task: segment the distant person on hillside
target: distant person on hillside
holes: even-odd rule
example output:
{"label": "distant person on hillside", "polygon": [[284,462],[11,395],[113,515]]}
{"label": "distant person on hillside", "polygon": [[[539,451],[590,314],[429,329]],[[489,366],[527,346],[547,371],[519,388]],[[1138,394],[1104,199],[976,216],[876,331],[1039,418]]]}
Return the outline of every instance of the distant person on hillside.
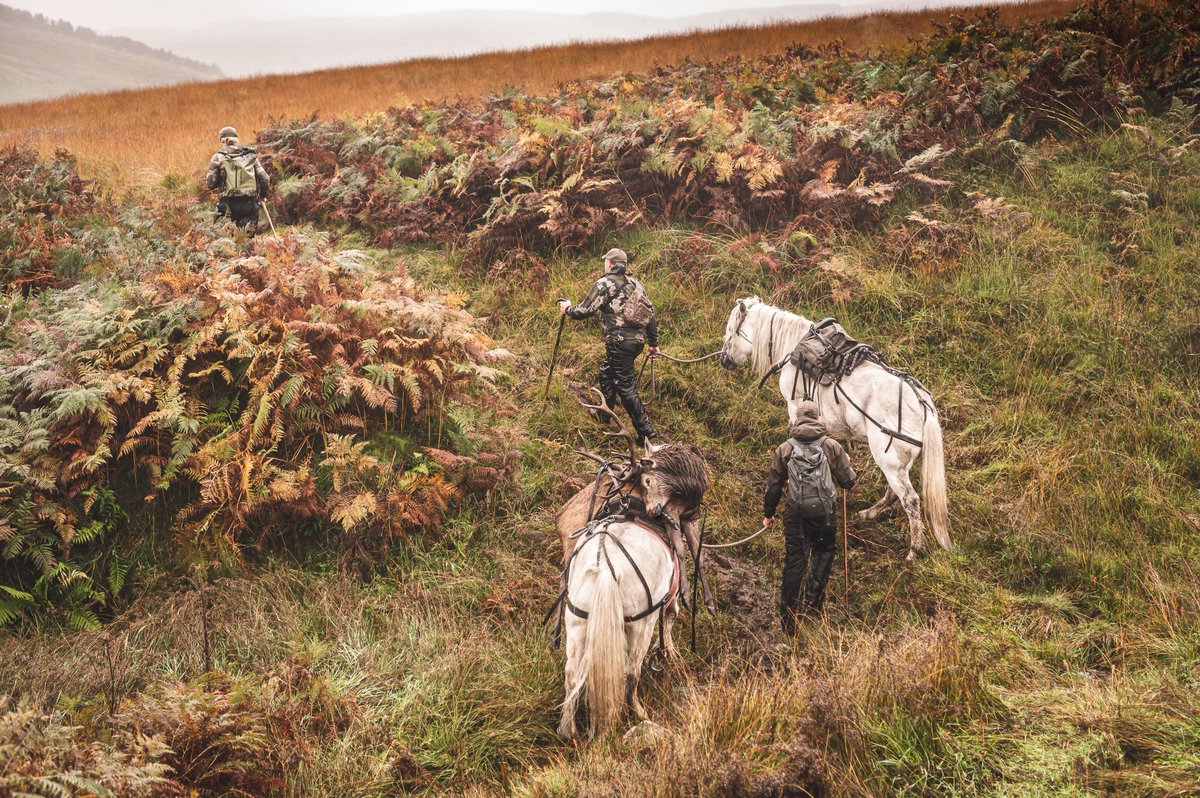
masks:
{"label": "distant person on hillside", "polygon": [[639,444],[643,445],[656,434],[637,390],[637,379],[634,367],[635,360],[647,345],[652,356],[659,353],[657,327],[653,306],[641,284],[628,270],[626,253],[614,247],[603,256],[605,273],[597,280],[584,300],[576,306],[565,299],[559,299],[560,312],[573,319],[585,319],[599,312],[604,335],[606,354],[600,365],[598,382],[601,392],[609,406],[615,409],[616,398],[619,397],[635,428]]}
{"label": "distant person on hillside", "polygon": [[253,147],[238,147],[238,133],[233,127],[223,127],[219,134],[222,147],[211,159],[206,176],[206,186],[218,193],[217,216],[228,216],[240,229],[249,226],[252,234],[257,230],[259,202],[266,197],[269,187],[269,177],[259,161]]}
{"label": "distant person on hillside", "polygon": [[772,524],[785,484],[788,496],[783,519],[786,548],[782,579],[780,610],[783,630],[790,635],[794,634],[802,583],[804,595],[803,615],[815,614],[822,609],[825,590],[836,548],[836,529],[835,516],[836,494],[834,483],[849,491],[858,479],[842,446],[827,435],[816,402],[802,402],[798,409],[798,421],[789,428],[789,438],[776,449],[771,463],[764,502],[764,527]]}

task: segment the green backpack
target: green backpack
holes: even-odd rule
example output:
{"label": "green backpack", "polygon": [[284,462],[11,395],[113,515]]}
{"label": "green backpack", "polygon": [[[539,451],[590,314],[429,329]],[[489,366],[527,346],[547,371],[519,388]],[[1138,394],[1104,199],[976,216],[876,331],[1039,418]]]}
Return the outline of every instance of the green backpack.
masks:
{"label": "green backpack", "polygon": [[224,182],[221,192],[221,197],[258,197],[258,189],[255,168],[257,157],[254,149],[246,147],[230,153],[223,153],[222,165],[224,170]]}
{"label": "green backpack", "polygon": [[612,310],[621,320],[624,325],[644,330],[654,318],[654,309],[641,283],[631,276],[626,276],[626,282],[620,294],[614,300]]}
{"label": "green backpack", "polygon": [[788,492],[789,502],[802,516],[833,518],[836,494],[831,470],[822,446],[825,436],[813,441],[803,442],[794,438],[788,439],[794,449],[788,461]]}

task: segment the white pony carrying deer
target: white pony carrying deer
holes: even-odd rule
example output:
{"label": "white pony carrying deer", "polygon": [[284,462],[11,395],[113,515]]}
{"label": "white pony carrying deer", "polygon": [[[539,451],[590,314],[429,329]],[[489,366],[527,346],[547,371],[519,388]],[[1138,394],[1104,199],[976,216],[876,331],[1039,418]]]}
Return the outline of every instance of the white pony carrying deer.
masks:
{"label": "white pony carrying deer", "polygon": [[[612,463],[590,452],[578,452],[602,464],[594,486],[582,488],[556,515],[555,522],[564,550],[564,586],[560,596],[566,651],[565,696],[558,732],[569,739],[577,736],[577,712],[582,703],[587,707],[589,736],[615,725],[627,704],[641,721],[647,717],[636,692],[642,667],[658,622],[663,658],[669,660],[676,656],[671,632],[683,575],[684,537],[694,557],[699,548],[693,525],[709,483],[708,468],[697,450],[685,445],[669,444],[648,450],[649,458],[638,458],[633,436],[600,396],[599,404],[583,406],[616,423],[619,431],[608,436],[625,439],[629,453]],[[605,476],[611,483],[603,492],[598,491]]]}
{"label": "white pony carrying deer", "polygon": [[578,733],[576,716],[581,699],[586,699],[589,736],[612,727],[618,722],[627,704],[640,720],[648,717],[636,693],[642,666],[654,636],[657,621],[663,624],[662,634],[668,639],[673,613],[665,611],[677,593],[682,567],[666,541],[655,531],[633,521],[599,521],[585,529],[570,561],[564,621],[566,658],[565,695],[558,731],[565,738],[575,738]]}
{"label": "white pony carrying deer", "polygon": [[[796,409],[807,391],[820,407],[821,417],[832,436],[867,443],[875,461],[884,474],[888,487],[883,497],[860,515],[868,519],[878,518],[899,498],[910,527],[910,560],[927,553],[926,526],[922,518],[922,503],[934,538],[944,549],[951,549],[942,431],[931,395],[915,379],[866,358],[855,369],[830,383],[813,380],[789,360],[779,370],[779,388],[788,406],[789,420],[796,421]],[[756,296],[738,300],[729,317],[719,360],[729,370],[749,363],[758,377],[763,378],[789,354],[814,325],[808,318],[765,304]],[[922,460],[922,491],[919,497],[908,472],[919,456]]]}

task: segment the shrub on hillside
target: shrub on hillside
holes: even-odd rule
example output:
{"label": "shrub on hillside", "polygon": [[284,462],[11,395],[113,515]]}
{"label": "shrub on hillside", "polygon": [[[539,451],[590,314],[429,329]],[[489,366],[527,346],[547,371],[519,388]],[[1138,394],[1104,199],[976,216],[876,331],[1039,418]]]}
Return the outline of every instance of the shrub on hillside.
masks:
{"label": "shrub on hillside", "polygon": [[35,151],[22,148],[0,149],[0,276],[9,290],[24,292],[69,283],[95,254],[92,248],[77,240],[75,234],[85,223],[88,216],[109,218],[113,209],[96,197],[91,182],[80,177],[74,158],[60,149],[51,160],[41,160]]}
{"label": "shrub on hillside", "polygon": [[160,793],[168,795],[216,795],[252,798],[276,792],[284,786],[279,763],[273,756],[265,718],[252,690],[234,684],[224,676],[214,675],[206,685],[165,684],[154,695],[144,694],[133,699],[113,721],[119,748],[136,745],[138,741],[152,741],[163,749],[162,762],[170,766],[174,789]]}
{"label": "shrub on hillside", "polygon": [[65,725],[61,717],[2,705],[0,709],[0,783],[0,795],[30,795],[53,796],[89,795],[102,796],[156,796],[185,794],[173,790],[174,782],[169,777],[170,767],[161,760],[167,752],[158,740],[144,738],[130,738],[124,751],[117,753],[106,752],[98,743],[81,741],[78,727]]}
{"label": "shrub on hillside", "polygon": [[262,242],[247,256],[232,241],[193,231],[174,257],[124,284],[90,281],[28,299],[16,308],[0,358],[0,489],[6,504],[0,516],[0,621],[37,602],[66,601],[76,625],[96,622],[91,607],[120,590],[141,532],[165,522],[180,547],[211,558],[238,558],[242,549],[294,536],[300,527],[326,530],[342,540],[347,557],[360,557],[416,532],[437,531],[449,504],[469,493],[486,491],[512,469],[515,456],[498,435],[487,435],[481,443],[456,434],[446,412],[463,402],[477,404],[477,423],[486,424],[495,401],[479,390],[493,373],[484,364],[487,345],[470,316],[427,295],[402,270],[376,274],[360,252],[334,252],[323,237],[291,235],[281,244]]}

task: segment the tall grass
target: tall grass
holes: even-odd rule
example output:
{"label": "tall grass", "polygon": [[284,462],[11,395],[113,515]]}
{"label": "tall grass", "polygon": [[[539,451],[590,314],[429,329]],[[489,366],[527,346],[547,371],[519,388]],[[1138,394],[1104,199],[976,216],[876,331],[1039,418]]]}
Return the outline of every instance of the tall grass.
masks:
{"label": "tall grass", "polygon": [[[793,44],[818,46],[841,41],[859,53],[899,47],[911,37],[931,31],[934,23],[953,13],[978,12],[978,6],[876,14],[850,18],[831,17],[811,22],[742,27],[621,42],[572,44],[454,58],[425,58],[385,65],[327,70],[295,75],[277,75],[69,97],[55,100],[0,106],[0,145],[28,144],[47,154],[62,146],[72,150],[88,175],[123,185],[152,186],[197,180],[218,144],[215,133],[226,124],[238,128],[246,142],[272,120],[319,116],[364,115],[413,100],[436,100],[501,92],[510,85],[536,92],[550,91],[559,85],[680,62],[778,52]],[[1054,17],[1075,4],[1067,0],[1032,0],[1023,3],[999,5],[1001,18],[1005,23]]]}

